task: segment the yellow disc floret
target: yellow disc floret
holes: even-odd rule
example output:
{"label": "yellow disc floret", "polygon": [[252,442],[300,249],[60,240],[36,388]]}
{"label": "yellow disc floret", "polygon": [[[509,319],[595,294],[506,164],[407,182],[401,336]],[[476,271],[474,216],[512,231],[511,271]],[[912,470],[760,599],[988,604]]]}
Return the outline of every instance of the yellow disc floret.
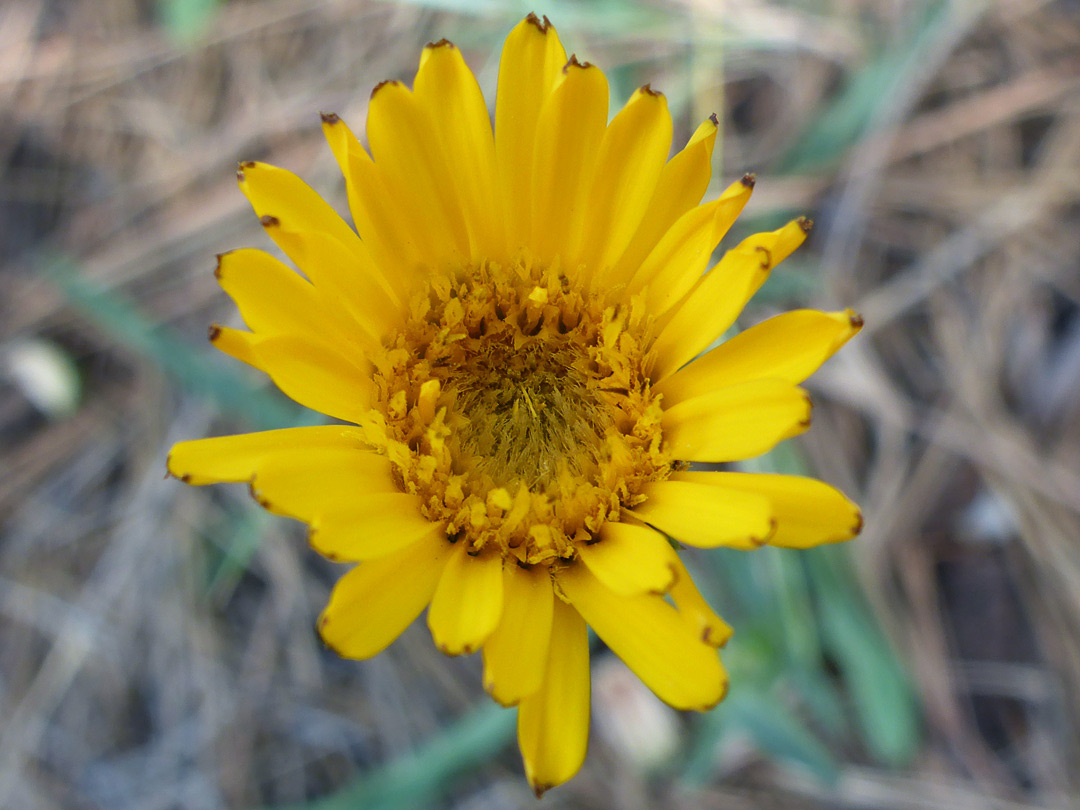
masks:
{"label": "yellow disc floret", "polygon": [[384,353],[374,359],[376,392],[368,438],[389,457],[405,491],[421,495],[425,517],[444,525],[449,538],[465,540],[474,552],[493,544],[527,564],[574,558],[576,544],[594,542],[600,527],[640,501],[643,485],[668,476],[672,465],[661,444],[659,400],[651,392],[644,368],[649,326],[640,305],[615,302],[571,284],[556,268],[543,268],[525,261],[507,267],[485,264],[452,277],[434,277],[411,302],[407,324],[387,341]]}

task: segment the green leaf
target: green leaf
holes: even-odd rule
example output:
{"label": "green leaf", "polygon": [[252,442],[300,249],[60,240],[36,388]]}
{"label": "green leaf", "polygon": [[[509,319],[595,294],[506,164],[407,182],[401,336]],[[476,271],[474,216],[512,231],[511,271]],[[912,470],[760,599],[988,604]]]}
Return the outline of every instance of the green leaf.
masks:
{"label": "green leaf", "polygon": [[733,692],[721,709],[721,716],[734,727],[746,732],[761,749],[777,759],[802,766],[825,784],[834,784],[838,776],[838,765],[828,750],[783,703],[767,693],[751,689],[744,689]]}
{"label": "green leaf", "polygon": [[890,646],[873,619],[868,605],[852,585],[853,576],[843,573],[847,568],[844,559],[837,554],[840,549],[819,549],[808,555],[807,560],[818,602],[824,648],[837,663],[854,704],[856,716],[871,753],[879,760],[895,767],[909,763],[919,744],[919,712],[913,688]]}
{"label": "green leaf", "polygon": [[847,718],[836,686],[820,668],[820,661],[814,667],[794,668],[785,673],[785,679],[800,697],[803,705],[814,721],[819,724],[828,735],[837,736],[843,733],[848,726]]}
{"label": "green leaf", "polygon": [[[919,741],[919,707],[907,675],[873,616],[848,561],[848,549],[838,545],[799,552],[785,551],[788,556],[798,555],[804,565],[820,633],[821,646],[839,665],[844,685],[854,704],[856,721],[870,751],[880,761],[895,766],[904,765],[915,754]],[[809,472],[795,442],[784,442],[766,456],[741,465],[747,471],[804,475]],[[788,645],[796,660],[809,665],[809,649]],[[780,595],[781,604],[789,597]],[[793,619],[789,611],[786,620]]]}

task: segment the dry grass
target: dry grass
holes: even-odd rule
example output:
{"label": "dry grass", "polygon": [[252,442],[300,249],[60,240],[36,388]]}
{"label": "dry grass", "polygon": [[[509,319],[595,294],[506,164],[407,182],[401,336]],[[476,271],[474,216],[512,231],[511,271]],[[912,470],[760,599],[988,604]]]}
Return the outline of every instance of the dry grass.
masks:
{"label": "dry grass", "polygon": [[[493,87],[496,45],[518,10],[472,19],[389,2],[228,2],[199,41],[179,46],[153,24],[152,4],[130,0],[7,0],[0,14],[0,355],[42,338],[75,360],[84,386],[79,408],[63,418],[47,419],[12,380],[0,378],[0,650],[0,806],[15,808],[236,808],[295,802],[331,793],[374,766],[407,752],[481,699],[476,662],[443,660],[418,627],[372,663],[341,662],[321,648],[311,626],[336,572],[305,549],[298,526],[262,517],[239,490],[194,491],[162,478],[165,451],[176,440],[251,426],[220,411],[152,347],[119,338],[130,325],[94,321],[41,272],[58,254],[77,264],[79,277],[199,346],[207,323],[234,318],[211,276],[214,252],[265,240],[229,177],[240,159],[267,159],[296,171],[325,191],[341,191],[315,112],[330,109],[359,126],[370,87],[385,77],[410,78],[422,42],[457,36],[488,90]],[[814,163],[792,139],[819,120],[848,82],[905,34],[909,4],[845,0],[792,7],[732,1],[723,12],[702,1],[638,6],[617,26],[585,13],[560,26],[564,41],[633,85],[651,78],[671,96],[681,133],[725,100],[725,168],[761,171],[753,216],[808,210],[819,224],[803,259],[826,274],[808,288],[815,305],[853,304],[868,321],[864,334],[815,378],[817,423],[801,446],[822,476],[856,494],[867,510],[867,531],[853,548],[859,579],[919,690],[926,732],[916,760],[899,774],[873,765],[857,740],[833,738],[841,780],[828,789],[749,750],[724,748],[706,788],[694,792],[663,776],[644,777],[619,739],[597,734],[583,775],[544,801],[552,807],[1018,808],[1075,806],[1080,782],[1080,273],[1080,7],[1066,0],[952,4],[916,57],[894,63],[869,132]],[[536,806],[509,749],[458,781],[439,806],[482,809]],[[261,539],[248,567],[222,565],[222,537],[234,552]],[[774,292],[752,316],[799,297]],[[734,35],[725,50],[708,44],[722,30]]]}

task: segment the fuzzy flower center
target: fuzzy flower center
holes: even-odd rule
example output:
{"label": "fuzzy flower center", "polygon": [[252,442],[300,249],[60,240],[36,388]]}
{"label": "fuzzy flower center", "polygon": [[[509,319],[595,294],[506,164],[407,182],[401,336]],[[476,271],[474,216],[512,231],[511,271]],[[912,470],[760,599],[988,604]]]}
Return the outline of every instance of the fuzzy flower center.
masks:
{"label": "fuzzy flower center", "polygon": [[648,326],[640,306],[609,303],[604,297],[571,285],[556,269],[522,263],[506,267],[484,264],[452,278],[439,276],[412,300],[406,326],[389,340],[382,355],[375,359],[376,396],[368,438],[391,459],[403,490],[420,495],[425,516],[444,525],[450,538],[465,540],[474,552],[493,546],[527,564],[574,558],[578,544],[593,542],[602,525],[641,501],[644,484],[668,476],[671,463],[661,444],[659,403],[651,393],[644,370]]}

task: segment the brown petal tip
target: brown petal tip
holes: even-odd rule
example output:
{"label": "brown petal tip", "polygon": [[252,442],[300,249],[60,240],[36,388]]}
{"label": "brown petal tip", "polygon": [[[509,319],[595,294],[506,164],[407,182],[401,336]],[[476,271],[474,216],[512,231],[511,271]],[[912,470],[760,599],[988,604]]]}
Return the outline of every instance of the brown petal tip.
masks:
{"label": "brown petal tip", "polygon": [[220,280],[222,276],[222,261],[224,256],[228,254],[225,253],[216,254],[216,264],[213,272],[216,279]]}
{"label": "brown petal tip", "polygon": [[756,183],[756,173],[747,173],[739,180],[746,188],[753,189]]}
{"label": "brown petal tip", "polygon": [[814,224],[813,220],[803,216],[796,220],[800,228],[807,234],[808,234],[812,231]]}
{"label": "brown petal tip", "polygon": [[270,509],[270,504],[269,500],[262,496],[258,490],[255,487],[254,481],[248,484],[249,494],[252,499],[265,509]]}
{"label": "brown petal tip", "polygon": [[397,85],[401,83],[395,80],[384,80],[375,85],[371,92],[371,98],[374,98],[377,93],[384,87],[390,85]]}
{"label": "brown petal tip", "polygon": [[854,528],[853,526],[852,535],[853,537],[859,535],[862,531],[864,527],[864,519],[860,510],[856,514],[856,522]]}
{"label": "brown petal tip", "polygon": [[718,117],[716,113],[711,113],[708,118],[713,124],[715,126],[719,127],[719,121]]}
{"label": "brown petal tip", "polygon": [[533,12],[531,12],[526,16],[525,21],[531,24],[541,32],[545,35],[552,26],[551,22],[546,15],[541,18]]}
{"label": "brown petal tip", "polygon": [[659,91],[655,90],[651,87],[651,83],[647,83],[640,88],[641,92],[653,97],[663,97],[663,93]]}
{"label": "brown petal tip", "polygon": [[563,68],[563,74],[568,73],[570,67],[576,67],[584,69],[593,67],[592,63],[587,61],[583,62],[578,60],[576,54],[572,54]]}
{"label": "brown petal tip", "polygon": [[208,326],[208,338],[211,343],[216,342],[222,331],[222,327],[215,323]]}
{"label": "brown petal tip", "polygon": [[319,114],[323,123],[327,125],[337,125],[341,120],[339,115],[335,113],[320,112]]}
{"label": "brown petal tip", "polygon": [[236,174],[239,181],[243,181],[245,178],[245,170],[253,168],[256,166],[256,162],[252,161],[242,161],[237,164]]}
{"label": "brown petal tip", "polygon": [[452,49],[455,47],[452,42],[445,38],[443,38],[435,42],[429,42],[424,48],[430,49],[443,48],[443,47]]}
{"label": "brown petal tip", "polygon": [[260,217],[260,224],[265,228],[276,227],[280,225],[280,221],[277,217],[270,215],[264,215]]}
{"label": "brown petal tip", "polygon": [[864,326],[865,322],[861,314],[853,312],[849,317],[849,322],[852,328],[856,329],[860,329]]}

